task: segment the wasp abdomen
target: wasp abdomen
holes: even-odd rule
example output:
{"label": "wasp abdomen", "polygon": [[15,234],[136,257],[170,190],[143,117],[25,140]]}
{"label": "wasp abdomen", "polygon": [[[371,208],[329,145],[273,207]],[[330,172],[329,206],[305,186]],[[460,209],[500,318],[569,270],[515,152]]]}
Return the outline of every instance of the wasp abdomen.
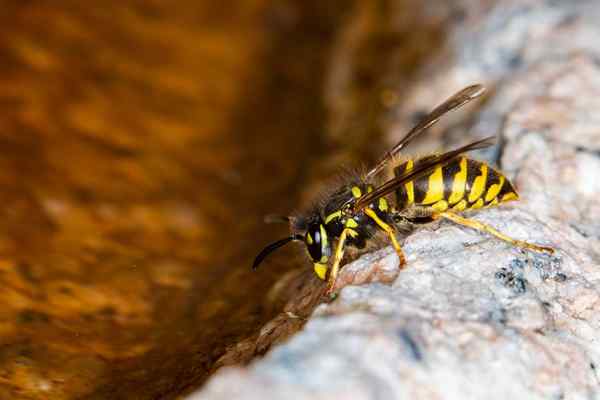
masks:
{"label": "wasp abdomen", "polygon": [[[456,211],[480,208],[486,206],[492,206],[504,202],[517,199],[518,195],[512,185],[505,176],[485,163],[465,157],[459,157],[443,166],[439,166],[430,174],[407,183],[396,191],[398,209],[401,210],[412,205],[430,207],[434,210],[440,212],[450,209]],[[397,175],[427,160],[427,157],[417,160],[410,160],[394,168],[394,173]]]}

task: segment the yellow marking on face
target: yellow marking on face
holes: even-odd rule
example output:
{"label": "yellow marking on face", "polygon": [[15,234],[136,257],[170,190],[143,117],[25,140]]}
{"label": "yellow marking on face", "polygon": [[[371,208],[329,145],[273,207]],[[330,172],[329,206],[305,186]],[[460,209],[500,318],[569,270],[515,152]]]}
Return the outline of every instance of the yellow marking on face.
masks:
{"label": "yellow marking on face", "polygon": [[339,210],[335,212],[328,215],[325,220],[325,224],[327,224],[332,220],[336,218],[342,217],[341,216],[342,213],[341,210]]}
{"label": "yellow marking on face", "polygon": [[386,199],[382,197],[382,198],[379,199],[378,203],[378,207],[380,211],[387,211],[388,209],[388,203]]}
{"label": "yellow marking on face", "polygon": [[499,201],[498,202],[498,198],[494,198],[490,203],[485,206],[487,207],[491,207],[497,205],[498,205]]}
{"label": "yellow marking on face", "polygon": [[464,199],[460,201],[452,208],[452,210],[457,211],[464,211],[467,205],[466,199],[465,201]]}
{"label": "yellow marking on face", "polygon": [[515,200],[518,200],[518,194],[514,192],[509,192],[511,193],[508,193],[503,196],[501,201],[504,202]]}
{"label": "yellow marking on face", "polygon": [[359,234],[358,232],[352,229],[348,229],[347,231],[349,235],[353,238],[356,238]]}
{"label": "yellow marking on face", "polygon": [[442,212],[446,210],[448,207],[448,202],[445,201],[445,200],[441,200],[435,203],[431,206],[434,210],[438,212]]}
{"label": "yellow marking on face", "polygon": [[480,197],[485,189],[487,179],[487,175],[488,169],[486,164],[482,164],[481,169],[481,175],[477,176],[473,182],[470,193],[468,198],[469,202],[473,202]]}
{"label": "yellow marking on face", "polygon": [[[406,182],[405,187],[407,195],[407,205],[414,203],[414,185],[413,181],[411,181],[407,183]],[[408,160],[406,164],[406,168],[405,171],[411,171],[413,168],[413,160]]]}
{"label": "yellow marking on face", "polygon": [[324,255],[323,255],[320,260],[320,263],[323,264],[327,263],[328,259],[328,256]]}
{"label": "yellow marking on face", "polygon": [[431,204],[443,199],[444,191],[444,182],[443,178],[442,167],[440,166],[435,169],[435,170],[429,177],[428,187],[426,195],[421,204]]}
{"label": "yellow marking on face", "polygon": [[354,197],[357,198],[361,197],[362,193],[360,188],[356,186],[353,186],[351,190]]}
{"label": "yellow marking on face", "polygon": [[467,159],[463,157],[460,161],[460,168],[459,172],[455,174],[453,181],[452,192],[448,200],[449,204],[454,204],[460,201],[463,197],[466,183],[467,175]]}
{"label": "yellow marking on face", "polygon": [[358,227],[358,223],[352,218],[350,218],[346,221],[345,226],[349,228],[354,228]]}
{"label": "yellow marking on face", "polygon": [[367,188],[367,192],[369,193],[373,191],[373,189],[374,191],[373,186],[369,185]]}
{"label": "yellow marking on face", "polygon": [[485,202],[489,202],[497,196],[501,189],[503,185],[505,180],[504,176],[500,175],[498,184],[493,184],[488,190],[485,197]]}
{"label": "yellow marking on face", "polygon": [[321,224],[320,227],[321,238],[322,248],[326,248],[328,246],[328,242],[327,233],[325,229],[324,225]]}
{"label": "yellow marking on face", "polygon": [[307,232],[307,243],[310,245],[312,245],[314,242],[312,237],[309,232],[308,234]]}
{"label": "yellow marking on face", "polygon": [[482,207],[484,203],[483,200],[484,199],[479,198],[474,204],[470,206],[470,209],[477,209]]}
{"label": "yellow marking on face", "polygon": [[327,270],[327,266],[324,264],[318,263],[314,263],[314,271],[316,274],[321,280],[325,280],[325,278]]}

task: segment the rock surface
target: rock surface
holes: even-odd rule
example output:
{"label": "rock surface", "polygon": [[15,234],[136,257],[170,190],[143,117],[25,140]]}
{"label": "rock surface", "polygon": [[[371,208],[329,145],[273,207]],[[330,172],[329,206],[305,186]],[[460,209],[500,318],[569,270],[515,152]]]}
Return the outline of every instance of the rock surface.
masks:
{"label": "rock surface", "polygon": [[[500,146],[480,156],[498,164],[517,186],[522,201],[471,215],[519,239],[556,247],[555,256],[525,252],[472,230],[447,223],[433,224],[408,236],[403,245],[409,264],[391,284],[366,283],[376,270],[389,280],[397,273],[397,258],[389,247],[364,256],[342,270],[340,295],[333,303],[320,305],[310,317],[302,331],[247,368],[235,367],[220,370],[200,392],[191,395],[189,399],[396,399],[404,398],[427,399],[579,399],[600,397],[600,383],[597,369],[600,364],[600,177],[600,118],[596,117],[600,104],[600,48],[596,39],[600,36],[600,3],[592,1],[567,2],[531,1],[477,2],[466,0],[451,6],[431,1],[431,12],[458,19],[449,31],[444,49],[403,93],[415,101],[392,108],[398,119],[386,127],[392,143],[410,125],[407,116],[440,102],[444,96],[470,83],[482,81],[493,89],[470,123],[472,137],[498,134]],[[465,142],[464,131],[445,129],[445,143]]]}

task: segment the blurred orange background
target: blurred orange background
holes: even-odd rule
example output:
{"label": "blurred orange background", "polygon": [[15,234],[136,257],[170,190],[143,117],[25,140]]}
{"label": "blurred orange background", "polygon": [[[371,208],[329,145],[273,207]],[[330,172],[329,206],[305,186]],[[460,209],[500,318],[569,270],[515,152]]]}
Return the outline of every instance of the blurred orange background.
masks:
{"label": "blurred orange background", "polygon": [[[270,213],[286,214],[303,202],[312,185],[342,162],[371,159],[377,154],[379,137],[373,119],[380,63],[366,61],[356,67],[354,110],[362,110],[357,121],[334,123],[324,95],[328,69],[333,60],[332,48],[339,37],[353,38],[344,22],[355,15],[368,15],[351,25],[375,32],[355,60],[380,58],[403,37],[409,43],[411,37],[377,30],[377,18],[384,18],[386,1],[346,2],[240,0],[232,4],[204,1],[109,1],[98,5],[74,0],[48,1],[4,0],[0,12],[0,320],[0,399],[171,398],[202,383],[218,358],[239,340],[250,335],[278,312],[277,307],[264,307],[264,295],[280,276],[303,263],[274,260],[259,273],[250,272],[250,262],[263,245],[286,234],[286,226],[263,226],[262,217]],[[413,44],[398,65],[411,65],[426,52]],[[288,248],[280,254],[296,254]]]}

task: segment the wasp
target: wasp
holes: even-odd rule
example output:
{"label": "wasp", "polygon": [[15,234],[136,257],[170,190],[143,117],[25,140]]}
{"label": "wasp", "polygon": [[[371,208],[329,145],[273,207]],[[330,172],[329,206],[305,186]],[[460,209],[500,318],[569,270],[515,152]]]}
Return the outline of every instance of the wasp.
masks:
{"label": "wasp", "polygon": [[[464,211],[496,206],[519,198],[514,186],[501,172],[485,163],[464,156],[467,152],[488,147],[494,143],[494,137],[488,137],[447,152],[399,162],[397,156],[406,145],[433,125],[445,114],[462,106],[481,96],[486,91],[482,85],[476,84],[460,90],[424,117],[390,150],[383,155],[372,169],[336,188],[319,203],[303,215],[281,218],[290,224],[291,235],[266,246],[255,258],[252,268],[256,269],[268,254],[292,241],[304,242],[316,274],[320,279],[325,280],[328,274],[328,294],[332,293],[346,246],[364,250],[367,243],[375,234],[380,233],[387,235],[398,256],[401,270],[406,264],[406,259],[396,236],[402,226],[421,224],[443,219],[490,234],[512,245],[537,252],[553,254],[554,249],[514,239],[483,223],[460,215]],[[380,176],[385,169],[391,167],[394,176],[382,183]],[[390,201],[389,196],[395,197],[395,201]]]}

